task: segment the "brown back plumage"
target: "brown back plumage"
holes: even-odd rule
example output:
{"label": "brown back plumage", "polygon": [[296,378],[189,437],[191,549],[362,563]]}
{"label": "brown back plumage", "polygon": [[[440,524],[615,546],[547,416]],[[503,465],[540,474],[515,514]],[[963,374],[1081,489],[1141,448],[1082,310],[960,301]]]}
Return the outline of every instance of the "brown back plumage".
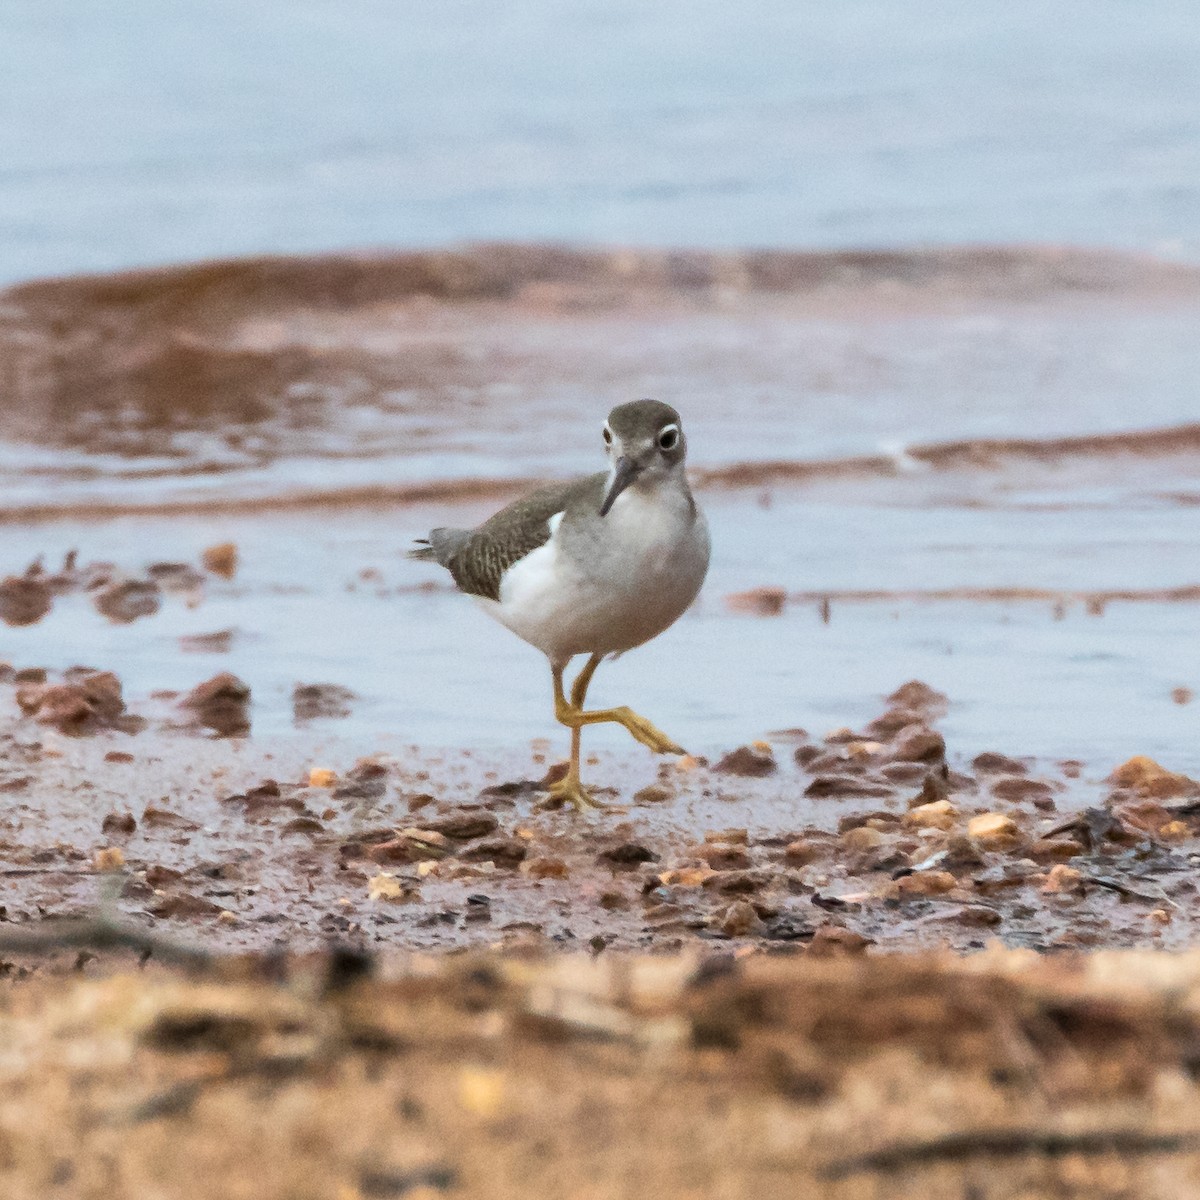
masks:
{"label": "brown back plumage", "polygon": [[605,472],[582,478],[543,487],[513,502],[473,530],[442,528],[432,530],[427,540],[408,553],[410,558],[437,562],[449,570],[459,591],[498,601],[502,576],[509,567],[547,542],[551,535],[549,521],[554,515],[579,505],[591,505],[598,511],[607,477]]}

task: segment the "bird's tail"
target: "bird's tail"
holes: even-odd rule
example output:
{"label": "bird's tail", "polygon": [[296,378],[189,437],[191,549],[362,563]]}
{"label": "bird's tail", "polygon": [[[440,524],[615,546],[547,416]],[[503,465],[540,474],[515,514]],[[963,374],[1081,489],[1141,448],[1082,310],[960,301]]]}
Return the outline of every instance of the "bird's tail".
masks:
{"label": "bird's tail", "polygon": [[414,547],[406,552],[406,557],[413,560],[430,561],[437,561],[437,555],[432,545],[428,539],[415,539]]}
{"label": "bird's tail", "polygon": [[415,560],[436,562],[443,566],[448,566],[454,555],[470,535],[470,531],[451,528],[438,528],[431,531],[427,538],[416,540],[414,547],[407,552],[407,557]]}

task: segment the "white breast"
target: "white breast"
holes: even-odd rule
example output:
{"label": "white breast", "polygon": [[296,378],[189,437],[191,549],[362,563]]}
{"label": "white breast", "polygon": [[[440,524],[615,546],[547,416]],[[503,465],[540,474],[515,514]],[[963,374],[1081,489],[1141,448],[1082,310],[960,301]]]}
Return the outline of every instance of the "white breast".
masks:
{"label": "white breast", "polygon": [[547,543],[513,565],[502,577],[499,602],[483,600],[487,612],[560,664],[576,654],[620,652],[641,644],[669,627],[694,601],[707,569],[710,546],[706,524],[686,494],[655,492],[646,495],[631,487],[619,497],[606,517],[589,522],[586,535],[564,540],[560,530],[562,513],[550,519],[551,536]]}

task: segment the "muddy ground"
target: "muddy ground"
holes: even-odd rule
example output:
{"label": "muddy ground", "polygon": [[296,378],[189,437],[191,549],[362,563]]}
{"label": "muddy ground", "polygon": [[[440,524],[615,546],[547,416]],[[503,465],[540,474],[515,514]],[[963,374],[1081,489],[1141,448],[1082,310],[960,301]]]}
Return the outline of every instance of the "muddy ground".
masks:
{"label": "muddy ground", "polygon": [[[1187,1196],[1197,1187],[1195,957],[1114,952],[1113,947],[1185,947],[1195,939],[1200,784],[1143,756],[1109,769],[1000,751],[960,755],[939,730],[954,700],[915,680],[880,699],[874,720],[818,734],[792,728],[706,756],[654,759],[641,752],[590,754],[586,770],[607,809],[587,816],[546,808],[545,784],[560,769],[548,740],[519,751],[421,750],[357,757],[318,730],[347,719],[355,699],[336,685],[297,686],[291,697],[294,737],[254,736],[252,690],[229,671],[190,689],[127,697],[116,672],[13,664],[0,668],[0,837],[0,1173],[7,1196],[324,1198],[521,1196],[1102,1197]],[[162,605],[236,569],[236,554],[222,545],[196,563],[124,574],[77,562],[12,578],[4,593],[35,624],[74,595],[111,622],[149,630]],[[769,594],[732,597],[731,608],[772,606]]]}
{"label": "muddy ground", "polygon": [[[1200,783],[1141,757],[1119,765],[1101,785],[1080,778],[1083,763],[1039,763],[999,751],[959,759],[936,728],[950,701],[918,680],[898,688],[864,729],[836,729],[819,738],[793,728],[713,758],[595,755],[587,768],[607,810],[588,816],[546,809],[546,784],[561,768],[543,743],[509,759],[464,751],[313,761],[302,739],[274,746],[249,738],[249,688],[226,672],[182,696],[161,693],[139,713],[128,711],[115,674],[83,669],[60,676],[35,668],[9,668],[0,786],[3,791],[3,916],[12,927],[88,914],[102,900],[149,929],[164,929],[222,950],[313,949],[332,939],[368,948],[556,945],[570,949],[666,952],[718,946],[784,954],[929,949],[978,950],[991,943],[1048,951],[1092,947],[1187,947],[1197,934],[1195,868],[1200,847]],[[311,687],[294,696],[302,713],[343,702],[337,690]]]}
{"label": "muddy ground", "polygon": [[[5,553],[0,595],[0,1183],[3,1196],[359,1198],[386,1196],[1182,1197],[1197,1191],[1195,957],[1199,929],[1200,781],[1193,734],[1197,427],[1189,423],[1194,269],[1088,252],[961,250],[912,255],[606,254],[504,247],[438,254],[224,264],[10,288],[0,318]],[[666,637],[602,672],[595,693],[642,708],[695,753],[658,760],[603,730],[588,730],[585,776],[607,809],[585,816],[544,806],[565,740],[550,718],[543,669],[402,554],[433,523],[472,524],[536,477],[594,465],[592,406],[663,388],[688,409],[699,491],[719,547],[705,597]],[[1128,429],[1128,395],[1141,396],[1150,430]]]}

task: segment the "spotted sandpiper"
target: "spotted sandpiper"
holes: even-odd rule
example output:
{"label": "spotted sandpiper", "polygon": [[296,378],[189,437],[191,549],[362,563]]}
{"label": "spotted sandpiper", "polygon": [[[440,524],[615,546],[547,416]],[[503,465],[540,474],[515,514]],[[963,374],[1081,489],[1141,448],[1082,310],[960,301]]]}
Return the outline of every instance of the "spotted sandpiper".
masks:
{"label": "spotted sandpiper", "polygon": [[[642,399],[613,408],[602,431],[609,471],[541,488],[510,504],[475,529],[436,528],[409,555],[447,567],[460,591],[476,597],[491,615],[548,657],[552,674],[556,719],[572,731],[568,773],[550,788],[552,801],[582,808],[600,807],[582,785],[580,773],[581,727],[601,723],[619,723],[638,741],[658,753],[684,753],[675,742],[627,706],[585,711],[586,692],[600,661],[648,642],[673,624],[693,602],[704,580],[711,552],[707,524],[692,496],[685,474],[686,441],[679,414],[669,404]],[[563,673],[577,655],[588,655],[566,698]]]}

